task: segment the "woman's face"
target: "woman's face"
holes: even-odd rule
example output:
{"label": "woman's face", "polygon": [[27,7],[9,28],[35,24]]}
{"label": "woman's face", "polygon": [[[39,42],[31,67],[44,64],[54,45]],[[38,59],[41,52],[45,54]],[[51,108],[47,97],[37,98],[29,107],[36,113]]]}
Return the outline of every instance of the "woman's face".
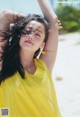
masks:
{"label": "woman's face", "polygon": [[45,29],[44,24],[41,23],[33,20],[31,21],[27,24],[25,28],[22,32],[19,44],[21,48],[22,49],[23,49],[35,52],[37,50],[40,48],[44,47],[45,41],[44,43],[45,33]]}

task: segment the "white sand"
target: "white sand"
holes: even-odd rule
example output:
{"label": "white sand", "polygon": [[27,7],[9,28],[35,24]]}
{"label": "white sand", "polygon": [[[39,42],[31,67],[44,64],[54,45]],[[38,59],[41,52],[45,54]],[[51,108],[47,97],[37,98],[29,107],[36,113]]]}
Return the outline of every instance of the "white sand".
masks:
{"label": "white sand", "polygon": [[[58,100],[60,109],[61,111],[62,117],[80,117],[80,44],[76,46],[76,42],[79,42],[80,43],[80,37],[80,33],[69,33],[71,34],[60,35],[59,38],[60,41],[59,42],[58,51],[55,65],[53,71],[53,78],[56,90]],[[57,77],[61,77],[63,79],[61,80],[57,80]]]}

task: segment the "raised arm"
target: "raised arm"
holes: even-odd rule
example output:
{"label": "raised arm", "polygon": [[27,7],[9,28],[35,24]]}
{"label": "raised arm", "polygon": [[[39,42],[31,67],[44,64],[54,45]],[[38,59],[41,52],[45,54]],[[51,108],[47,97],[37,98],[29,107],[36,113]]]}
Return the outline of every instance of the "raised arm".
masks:
{"label": "raised arm", "polygon": [[[0,39],[2,39],[3,38],[4,40],[4,34],[3,36],[4,32],[6,32],[8,29],[8,27],[10,23],[14,23],[19,19],[17,18],[25,17],[25,15],[17,12],[9,11],[11,10],[7,10],[0,13]],[[1,34],[1,32],[2,32],[2,33]]]}
{"label": "raised arm", "polygon": [[6,40],[5,37],[6,39],[5,35],[7,31],[10,24],[11,23],[15,23],[16,22],[18,18],[26,16],[25,15],[17,13],[19,12],[15,12],[8,10],[7,10],[0,13],[0,68],[1,70],[2,63],[1,58],[3,51],[2,47],[3,48],[4,47],[6,43]]}
{"label": "raised arm", "polygon": [[49,21],[49,34],[47,42],[44,48],[44,51],[47,53],[44,55],[42,54],[40,58],[43,59],[50,71],[51,73],[55,62],[55,60],[57,51],[58,43],[58,31],[59,27],[58,23],[58,19],[56,15],[50,5],[48,1],[49,0],[37,0],[42,11],[43,15],[47,17]]}

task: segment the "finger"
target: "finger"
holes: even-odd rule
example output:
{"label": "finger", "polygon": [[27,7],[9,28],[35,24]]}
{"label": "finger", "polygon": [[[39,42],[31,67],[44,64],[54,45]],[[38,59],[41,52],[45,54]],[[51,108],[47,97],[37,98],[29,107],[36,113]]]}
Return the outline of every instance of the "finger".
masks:
{"label": "finger", "polygon": [[61,25],[61,23],[58,23],[58,25]]}
{"label": "finger", "polygon": [[58,20],[57,19],[58,23],[62,21]]}
{"label": "finger", "polygon": [[59,25],[58,29],[62,29],[64,27],[60,26]]}

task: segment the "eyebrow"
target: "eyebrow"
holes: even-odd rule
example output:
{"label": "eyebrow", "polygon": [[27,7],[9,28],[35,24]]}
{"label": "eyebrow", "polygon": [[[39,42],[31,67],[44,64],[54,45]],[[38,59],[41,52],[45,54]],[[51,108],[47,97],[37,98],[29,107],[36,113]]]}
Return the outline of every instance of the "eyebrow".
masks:
{"label": "eyebrow", "polygon": [[37,29],[36,31],[39,31],[41,33],[43,32]]}
{"label": "eyebrow", "polygon": [[[39,30],[39,26],[38,28],[34,30],[35,31],[33,32],[38,31],[41,33],[43,32]],[[26,28],[34,29],[32,28],[34,27],[29,27],[31,26],[27,27]]]}

